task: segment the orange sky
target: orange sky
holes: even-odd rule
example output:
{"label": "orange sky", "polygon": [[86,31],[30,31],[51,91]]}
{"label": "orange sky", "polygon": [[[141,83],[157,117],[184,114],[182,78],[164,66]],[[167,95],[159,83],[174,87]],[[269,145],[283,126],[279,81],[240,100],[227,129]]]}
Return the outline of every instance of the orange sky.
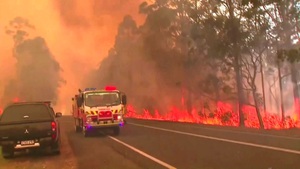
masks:
{"label": "orange sky", "polygon": [[45,38],[48,45],[55,58],[60,64],[63,70],[62,77],[68,82],[60,88],[59,101],[60,105],[56,108],[60,111],[69,111],[70,104],[70,100],[80,86],[81,79],[93,69],[97,68],[101,61],[106,55],[109,48],[113,46],[114,40],[117,30],[118,25],[122,20],[124,15],[129,14],[133,16],[140,25],[143,21],[143,16],[138,14],[138,5],[144,0],[120,0],[116,1],[100,0],[92,0],[88,1],[76,0],[0,0],[0,71],[6,73],[0,73],[0,96],[3,92],[4,86],[13,76],[15,71],[14,66],[15,61],[11,53],[13,43],[11,37],[5,34],[4,28],[13,17],[20,16],[26,18],[36,27],[36,34]]}

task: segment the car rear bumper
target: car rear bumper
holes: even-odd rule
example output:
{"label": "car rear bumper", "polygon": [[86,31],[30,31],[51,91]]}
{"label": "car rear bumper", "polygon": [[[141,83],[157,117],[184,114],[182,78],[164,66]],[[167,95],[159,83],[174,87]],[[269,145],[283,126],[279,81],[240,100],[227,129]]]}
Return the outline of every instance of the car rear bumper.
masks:
{"label": "car rear bumper", "polygon": [[98,122],[100,123],[96,122],[87,123],[86,126],[88,129],[92,128],[96,129],[105,128],[111,128],[116,127],[123,126],[124,122],[122,121],[117,121],[113,122],[105,122],[107,123],[103,122],[104,123]]}
{"label": "car rear bumper", "polygon": [[32,139],[30,140],[34,140],[34,144],[22,145],[20,141],[16,141],[10,140],[1,141],[0,144],[1,146],[5,146],[13,148],[16,150],[20,149],[37,148],[41,148],[56,145],[58,142],[58,140],[53,140],[50,136],[49,138],[47,137],[48,138]]}

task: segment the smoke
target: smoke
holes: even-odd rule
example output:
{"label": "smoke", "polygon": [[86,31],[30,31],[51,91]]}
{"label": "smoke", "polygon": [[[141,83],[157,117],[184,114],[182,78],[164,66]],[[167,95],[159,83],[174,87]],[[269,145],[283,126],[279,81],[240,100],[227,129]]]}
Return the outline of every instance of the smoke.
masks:
{"label": "smoke", "polygon": [[59,74],[61,69],[58,63],[53,57],[45,41],[42,37],[28,38],[35,26],[31,25],[27,19],[21,17],[17,17],[10,21],[6,29],[6,33],[12,37],[14,41],[14,46],[12,51],[17,63],[15,65],[16,71],[15,78],[9,80],[9,83],[5,86],[4,90],[4,94],[2,100],[4,104],[8,103],[15,98],[20,99],[23,101],[35,101],[50,100],[55,104],[57,97],[57,90],[61,81],[60,75]]}
{"label": "smoke", "polygon": [[[162,113],[168,111],[169,106],[177,105],[175,104],[180,103],[181,93],[180,85],[176,85],[180,71],[178,66],[171,67],[175,64],[168,64],[164,62],[164,68],[159,67],[162,63],[161,58],[165,55],[161,54],[164,52],[162,45],[155,43],[151,43],[150,46],[145,46],[142,32],[143,28],[138,28],[134,19],[128,14],[119,25],[114,47],[110,51],[107,58],[105,58],[99,67],[88,79],[87,85],[97,85],[95,87],[103,88],[106,85],[113,85],[126,93],[129,99],[129,101],[140,113],[142,109],[146,109],[153,113],[155,109]],[[155,47],[159,47],[160,51],[151,53],[150,51]],[[174,55],[172,62],[177,58]],[[157,55],[152,57],[151,54]]]}
{"label": "smoke", "polygon": [[60,67],[57,61],[54,60],[48,48],[44,39],[40,37],[35,37],[37,38],[26,40],[17,46],[16,47],[16,53],[17,65],[16,63],[17,72],[16,79],[10,82],[11,83],[5,89],[4,97],[11,98],[11,96],[20,97],[21,100],[31,101],[48,100],[53,101],[54,105],[57,98],[57,90],[59,86],[59,83],[61,80],[59,75]]}
{"label": "smoke", "polygon": [[[0,95],[4,94],[4,86],[8,85],[15,88],[11,85],[16,83],[11,80],[18,76],[16,67],[17,59],[12,56],[12,50],[14,43],[10,37],[5,35],[4,28],[10,20],[18,16],[26,17],[36,29],[32,37],[42,36],[54,60],[57,60],[62,70],[60,73],[61,78],[67,82],[58,89],[58,96],[56,108],[64,113],[69,113],[71,106],[71,98],[77,91],[78,87],[86,87],[84,81],[85,77],[93,70],[99,66],[103,58],[107,55],[108,51],[113,45],[117,30],[118,25],[122,20],[124,15],[129,14],[135,17],[138,24],[144,21],[144,17],[138,14],[138,6],[144,0],[134,0],[130,1],[124,0],[111,1],[103,0],[93,0],[89,1],[73,0],[45,0],[41,1],[31,0],[21,0],[17,1],[3,0],[0,3],[0,70],[7,73],[0,75]],[[10,91],[7,88],[6,93]],[[32,43],[36,43],[33,39]]]}
{"label": "smoke", "polygon": [[[143,1],[141,0],[130,1],[124,0],[113,1],[101,0],[82,1],[80,0],[55,0],[55,11],[57,9],[63,28],[68,31],[64,32],[70,37],[62,39],[68,41],[64,42],[69,44],[66,49],[69,50],[65,52],[67,60],[62,61],[63,67],[69,70],[66,74],[68,85],[61,90],[68,91],[66,95],[62,96],[66,102],[74,95],[78,88],[87,88],[85,81],[91,72],[99,66],[102,61],[107,55],[108,51],[113,45],[115,37],[117,33],[118,24],[121,22],[124,15],[129,14],[136,17],[136,20],[140,23],[144,20],[143,16],[138,15],[138,5]],[[90,85],[95,86],[95,83]]]}

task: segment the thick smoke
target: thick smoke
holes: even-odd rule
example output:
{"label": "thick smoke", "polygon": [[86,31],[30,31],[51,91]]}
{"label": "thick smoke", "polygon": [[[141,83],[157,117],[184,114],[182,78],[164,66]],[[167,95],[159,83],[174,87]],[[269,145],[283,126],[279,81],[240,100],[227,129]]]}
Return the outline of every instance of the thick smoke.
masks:
{"label": "thick smoke", "polygon": [[[116,28],[122,19],[126,14],[137,15],[138,13],[138,6],[145,0],[130,0],[132,1],[124,0],[109,1],[105,0],[92,0],[88,1],[74,0],[55,0],[56,6],[63,21],[66,26],[70,27],[87,28],[82,30],[86,32],[88,28],[97,28],[97,29],[101,28],[104,30],[115,31],[118,29],[111,29]],[[137,16],[137,19],[140,23],[143,19],[143,16]],[[108,34],[102,34],[102,36],[106,36],[110,38]],[[100,34],[102,33],[98,32]]]}
{"label": "thick smoke", "polygon": [[[0,39],[0,68],[1,72],[7,72],[4,74],[0,74],[0,96],[3,95],[5,86],[11,86],[17,82],[10,82],[17,74],[15,66],[17,60],[12,55],[12,50],[13,42],[11,37],[4,34],[4,28],[11,19],[17,16],[21,16],[29,19],[36,28],[35,34],[43,37],[46,42],[49,49],[63,70],[60,72],[63,79],[67,82],[58,89],[58,98],[56,108],[64,113],[69,113],[71,106],[71,98],[75,93],[79,87],[86,87],[83,82],[89,74],[91,70],[96,69],[107,54],[108,50],[113,46],[115,36],[116,36],[118,24],[122,21],[124,15],[128,14],[133,15],[138,24],[144,21],[144,16],[138,14],[138,5],[144,0],[117,0],[119,1],[97,0],[86,1],[78,0],[45,0],[41,1],[31,0],[21,0],[17,1],[5,0],[0,0],[0,7]],[[8,89],[4,93],[10,93]]]}
{"label": "thick smoke", "polygon": [[84,1],[78,0],[55,0],[54,3],[55,9],[58,13],[62,28],[66,31],[63,40],[66,45],[63,58],[69,58],[60,61],[65,71],[64,75],[68,82],[66,86],[62,88],[63,95],[61,97],[62,104],[66,105],[66,109],[70,109],[70,98],[74,95],[78,88],[87,88],[85,81],[92,70],[96,69],[105,57],[108,51],[113,45],[115,37],[117,33],[118,24],[121,22],[124,15],[129,14],[133,16],[137,16],[135,19],[140,23],[144,20],[144,16],[138,15],[138,9],[137,7],[143,0],[128,1],[124,0],[115,1],[99,0]]}
{"label": "thick smoke", "polygon": [[[181,97],[181,88],[180,82],[181,78],[180,67],[176,66],[172,67],[172,63],[167,65],[166,59],[163,63],[165,67],[161,68],[159,64],[162,64],[160,56],[163,57],[161,53],[157,52],[156,54],[148,51],[157,44],[150,44],[151,47],[145,47],[141,35],[142,28],[138,28],[136,23],[131,16],[127,15],[120,24],[118,28],[118,33],[115,40],[115,45],[110,51],[107,58],[105,58],[99,67],[88,80],[88,85],[90,85],[102,88],[106,85],[112,85],[116,86],[127,94],[129,102],[140,112],[144,109],[150,110],[152,114],[156,109],[160,112],[167,112],[171,106],[175,106],[180,107]],[[155,57],[151,57],[151,53],[157,56]],[[175,55],[172,61],[177,58]]]}
{"label": "thick smoke", "polygon": [[29,33],[25,31],[23,27],[30,26],[27,20],[20,17],[18,17],[9,23],[12,29],[7,29],[7,33],[11,35],[14,40],[15,44],[13,48],[13,55],[16,60],[15,69],[16,67],[16,74],[15,76],[4,89],[3,103],[7,103],[11,101],[16,98],[22,101],[51,101],[55,104],[57,99],[58,93],[58,88],[60,85],[61,80],[60,75],[60,71],[61,69],[59,63],[55,60],[50,51],[48,47],[44,38],[40,37],[31,38],[27,39],[26,38]]}
{"label": "thick smoke", "polygon": [[[99,68],[93,74],[90,78],[88,85],[96,86],[102,88],[106,85],[113,85],[125,92],[128,96],[130,103],[134,103],[134,106],[138,106],[141,108],[151,108],[146,106],[151,105],[156,108],[158,107],[154,103],[155,98],[153,96],[154,93],[158,93],[158,79],[159,77],[154,67],[154,62],[151,60],[146,60],[144,51],[141,48],[139,37],[138,27],[136,23],[131,16],[125,16],[123,20],[120,24],[118,29],[118,33],[115,40],[115,44],[113,48],[109,51],[108,57],[104,59]],[[145,102],[147,105],[140,105]],[[93,79],[97,79],[96,81]]]}

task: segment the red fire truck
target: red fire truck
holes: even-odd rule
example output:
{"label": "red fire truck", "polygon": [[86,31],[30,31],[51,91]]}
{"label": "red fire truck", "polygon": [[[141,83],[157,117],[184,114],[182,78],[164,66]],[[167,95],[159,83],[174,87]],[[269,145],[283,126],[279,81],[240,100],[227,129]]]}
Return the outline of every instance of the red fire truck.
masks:
{"label": "red fire truck", "polygon": [[126,95],[115,87],[111,86],[108,86],[104,88],[106,89],[98,90],[95,88],[88,88],[83,91],[79,89],[79,93],[75,95],[72,99],[73,103],[72,108],[72,112],[74,119],[75,123],[75,132],[82,132],[85,137],[90,135],[92,132],[105,129],[111,129],[117,136],[120,132],[120,127],[124,125],[124,121],[123,117],[126,111]]}

